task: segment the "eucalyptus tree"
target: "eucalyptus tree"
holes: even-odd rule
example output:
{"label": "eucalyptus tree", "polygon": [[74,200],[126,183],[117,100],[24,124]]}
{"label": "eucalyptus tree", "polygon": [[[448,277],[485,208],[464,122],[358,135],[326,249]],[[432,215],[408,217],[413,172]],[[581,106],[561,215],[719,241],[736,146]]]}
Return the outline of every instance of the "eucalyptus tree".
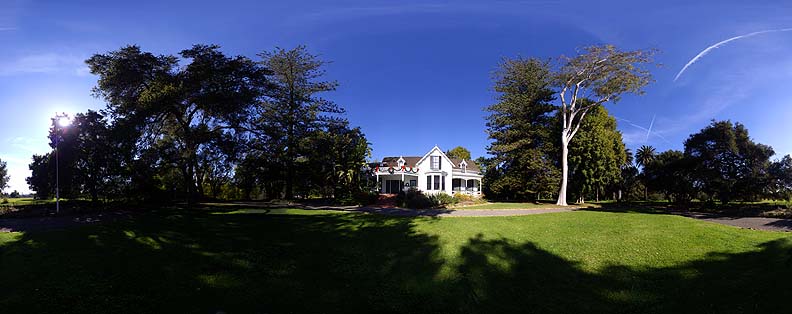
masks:
{"label": "eucalyptus tree", "polygon": [[238,133],[249,113],[249,109],[260,95],[265,81],[265,70],[249,59],[242,56],[230,57],[221,52],[218,46],[196,45],[180,52],[180,56],[160,55],[142,51],[139,46],[129,46],[104,54],[96,54],[86,61],[92,74],[100,76],[93,90],[95,96],[104,99],[111,119],[128,126],[130,131],[137,135],[137,149],[147,149],[166,140],[174,149],[171,155],[164,156],[180,172],[189,204],[196,198],[196,172],[199,150],[219,136]]}
{"label": "eucalyptus tree", "polygon": [[[610,102],[617,102],[623,94],[629,93],[642,94],[643,88],[652,81],[651,73],[644,66],[651,63],[655,50],[622,51],[611,45],[585,47],[580,54],[574,57],[560,57],[561,64],[555,74],[555,81],[560,101],[559,112],[562,121],[561,136],[561,183],[557,205],[567,206],[568,163],[569,145],[580,128],[582,122],[591,109]],[[590,101],[580,101],[585,99]]]}

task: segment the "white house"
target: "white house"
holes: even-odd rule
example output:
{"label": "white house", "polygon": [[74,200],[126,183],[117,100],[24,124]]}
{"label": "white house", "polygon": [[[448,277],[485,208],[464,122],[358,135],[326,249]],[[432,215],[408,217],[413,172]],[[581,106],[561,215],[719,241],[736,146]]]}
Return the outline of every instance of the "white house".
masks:
{"label": "white house", "polygon": [[472,160],[452,159],[436,146],[423,156],[411,156],[385,157],[374,169],[379,190],[384,194],[395,194],[410,187],[414,187],[423,192],[429,194],[444,192],[450,195],[458,193],[481,196],[481,181],[482,177],[479,167]]}

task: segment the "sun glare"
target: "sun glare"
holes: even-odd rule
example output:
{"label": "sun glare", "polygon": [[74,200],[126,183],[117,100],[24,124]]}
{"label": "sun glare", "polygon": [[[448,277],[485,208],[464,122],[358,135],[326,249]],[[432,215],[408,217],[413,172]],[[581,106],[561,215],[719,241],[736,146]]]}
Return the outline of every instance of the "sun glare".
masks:
{"label": "sun glare", "polygon": [[58,125],[62,127],[66,127],[70,125],[72,121],[71,120],[68,116],[63,116],[58,118]]}

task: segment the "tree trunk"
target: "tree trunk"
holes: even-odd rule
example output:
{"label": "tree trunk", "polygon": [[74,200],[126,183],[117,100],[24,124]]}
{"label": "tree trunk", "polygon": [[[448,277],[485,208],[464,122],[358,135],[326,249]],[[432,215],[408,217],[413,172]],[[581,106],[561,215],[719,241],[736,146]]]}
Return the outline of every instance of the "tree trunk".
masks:
{"label": "tree trunk", "polygon": [[556,205],[567,206],[566,193],[567,191],[568,163],[567,159],[568,155],[568,142],[566,138],[566,132],[562,132],[562,172],[561,185],[558,198]]}

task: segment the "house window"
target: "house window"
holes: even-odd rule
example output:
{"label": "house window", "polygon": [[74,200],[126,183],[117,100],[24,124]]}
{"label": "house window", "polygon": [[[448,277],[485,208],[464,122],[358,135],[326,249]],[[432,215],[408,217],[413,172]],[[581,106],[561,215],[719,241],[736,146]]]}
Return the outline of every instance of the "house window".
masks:
{"label": "house window", "polygon": [[434,170],[439,170],[441,169],[440,156],[431,156],[431,169]]}
{"label": "house window", "polygon": [[444,175],[442,178],[442,190],[444,190],[445,192],[446,186],[446,178]]}
{"label": "house window", "polygon": [[429,190],[431,190],[432,176],[427,176],[427,185],[426,189]]}
{"label": "house window", "polygon": [[409,182],[409,186],[412,187],[417,188],[417,180],[410,180]]}
{"label": "house window", "polygon": [[440,190],[440,177],[439,175],[435,175],[434,178],[434,190]]}

